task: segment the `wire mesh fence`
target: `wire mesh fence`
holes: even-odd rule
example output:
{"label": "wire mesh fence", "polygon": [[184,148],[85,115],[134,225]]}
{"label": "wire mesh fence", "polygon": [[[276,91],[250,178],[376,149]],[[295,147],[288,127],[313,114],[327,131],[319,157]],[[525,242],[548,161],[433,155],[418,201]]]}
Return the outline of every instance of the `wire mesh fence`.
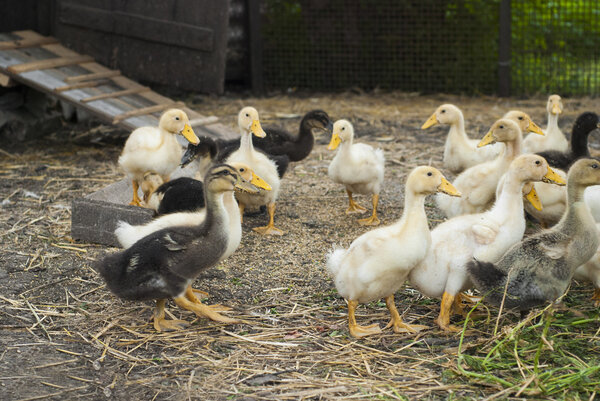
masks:
{"label": "wire mesh fence", "polygon": [[[334,90],[358,87],[365,89],[399,89],[404,91],[496,94],[498,84],[499,0],[263,0],[263,71],[266,87],[283,89],[296,87],[320,90]],[[519,1],[504,2],[511,7],[511,88],[513,96],[551,91],[564,94],[595,95],[600,94],[600,66],[598,59],[600,44],[600,3],[596,0]]]}

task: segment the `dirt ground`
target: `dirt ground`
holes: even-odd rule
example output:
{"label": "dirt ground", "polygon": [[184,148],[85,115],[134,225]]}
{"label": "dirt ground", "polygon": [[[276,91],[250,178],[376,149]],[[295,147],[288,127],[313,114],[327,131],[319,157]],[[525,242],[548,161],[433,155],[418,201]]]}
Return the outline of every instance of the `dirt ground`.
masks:
{"label": "dirt ground", "polygon": [[[334,154],[325,148],[330,138],[319,134],[313,152],[306,160],[291,165],[283,181],[276,214],[276,225],[287,232],[283,237],[262,238],[250,229],[266,223],[266,214],[245,218],[242,242],[236,253],[222,264],[204,273],[194,286],[209,292],[208,302],[232,306],[232,314],[250,323],[228,326],[195,319],[193,315],[168,304],[173,316],[194,322],[188,329],[174,333],[156,333],[151,324],[153,304],[124,302],[111,294],[91,266],[95,260],[117,249],[71,241],[70,234],[70,202],[124,177],[116,163],[124,138],[105,125],[65,123],[61,130],[42,139],[23,143],[5,143],[0,148],[0,400],[70,399],[165,400],[230,400],[468,399],[525,397],[514,388],[507,390],[499,384],[462,375],[457,356],[461,333],[447,336],[434,326],[440,301],[426,298],[407,285],[396,294],[396,302],[403,319],[431,327],[415,335],[397,335],[389,330],[380,335],[356,341],[347,335],[346,306],[325,271],[324,258],[333,245],[347,246],[367,229],[356,224],[356,216],[345,216],[346,196],[344,189],[328,180],[327,167]],[[468,135],[481,138],[492,123],[509,109],[528,111],[538,125],[546,126],[545,97],[524,100],[487,97],[423,96],[401,93],[347,93],[332,95],[297,95],[254,98],[231,94],[223,97],[183,96],[200,113],[219,116],[223,123],[234,126],[239,108],[251,104],[259,110],[263,126],[280,125],[296,133],[301,114],[318,107],[327,111],[333,119],[345,118],[354,123],[358,140],[384,149],[386,160],[385,182],[379,212],[384,225],[399,219],[403,208],[403,185],[407,174],[414,166],[431,163],[440,168],[447,127],[419,128],[440,103],[455,103],[464,111]],[[583,353],[589,364],[600,365],[599,310],[583,300],[577,308],[587,319],[581,330],[590,331],[590,348]],[[491,319],[477,321],[464,333],[463,344],[483,347],[492,339],[497,310],[491,309]],[[568,133],[579,112],[600,109],[599,99],[564,99],[565,111],[558,124]],[[361,324],[378,323],[383,327],[389,316],[384,303],[376,302],[360,307],[356,316]],[[572,287],[567,299],[584,300],[591,296],[592,286],[585,284]],[[429,202],[425,203],[432,227],[439,223],[441,213]],[[511,313],[503,315],[499,325],[514,327],[519,318]],[[582,392],[569,399],[593,399],[595,395]],[[600,136],[592,134],[592,147],[598,149]],[[359,196],[358,201],[368,207],[371,200]]]}

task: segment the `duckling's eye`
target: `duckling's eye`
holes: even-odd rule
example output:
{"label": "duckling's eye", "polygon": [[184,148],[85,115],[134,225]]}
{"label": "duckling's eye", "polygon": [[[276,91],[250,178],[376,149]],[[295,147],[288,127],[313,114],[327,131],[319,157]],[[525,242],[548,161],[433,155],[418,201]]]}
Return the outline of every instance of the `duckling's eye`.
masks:
{"label": "duckling's eye", "polygon": [[428,176],[432,176],[434,174],[432,172],[428,172],[427,174]]}
{"label": "duckling's eye", "polygon": [[442,112],[440,113],[444,113],[447,111],[444,109],[440,111]]}
{"label": "duckling's eye", "polygon": [[536,165],[540,165],[541,163],[538,159],[535,163]]}
{"label": "duckling's eye", "polygon": [[341,129],[342,131],[345,130],[345,127],[342,127]]}
{"label": "duckling's eye", "polygon": [[504,125],[500,125],[499,127],[500,129],[504,129]]}
{"label": "duckling's eye", "polygon": [[181,119],[177,116],[176,115],[175,120],[179,121]]}
{"label": "duckling's eye", "polygon": [[247,113],[244,115],[247,117],[249,117],[249,114]]}
{"label": "duckling's eye", "polygon": [[523,120],[525,118],[521,116],[517,118],[520,120]]}
{"label": "duckling's eye", "polygon": [[245,169],[244,168],[240,168],[239,171],[243,173],[244,171],[245,173]]}
{"label": "duckling's eye", "polygon": [[598,168],[598,164],[592,164],[591,166],[593,169],[597,169]]}

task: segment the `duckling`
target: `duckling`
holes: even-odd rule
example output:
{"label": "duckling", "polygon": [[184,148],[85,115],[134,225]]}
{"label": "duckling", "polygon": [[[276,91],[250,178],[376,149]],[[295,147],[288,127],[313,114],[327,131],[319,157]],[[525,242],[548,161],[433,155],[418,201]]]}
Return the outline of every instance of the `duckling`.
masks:
{"label": "duckling", "polygon": [[258,112],[252,107],[245,107],[240,112],[238,116],[238,124],[242,132],[242,136],[239,148],[226,158],[226,163],[240,162],[246,164],[259,176],[267,182],[272,189],[271,191],[261,191],[252,194],[248,193],[240,193],[236,194],[240,210],[242,216],[246,207],[259,207],[266,204],[269,217],[269,222],[266,226],[253,228],[254,231],[263,235],[282,235],[285,233],[274,226],[275,203],[277,199],[280,187],[280,179],[276,163],[267,155],[254,149],[252,139],[253,134],[258,137],[262,137],[267,136],[260,125]]}
{"label": "duckling", "polygon": [[580,158],[590,156],[588,145],[588,136],[595,129],[600,127],[598,115],[592,112],[585,112],[577,118],[572,130],[571,138],[568,149],[563,152],[550,150],[536,153],[547,159],[550,166],[567,171],[574,162]]}
{"label": "duckling", "polygon": [[[348,302],[349,333],[355,337],[361,337],[382,332],[377,324],[364,327],[357,325],[354,312],[359,303],[365,303],[384,297],[392,318],[386,328],[392,327],[396,333],[417,331],[425,327],[416,325],[412,326],[403,322],[395,306],[394,294],[405,281],[409,273],[426,255],[431,242],[431,237],[424,208],[424,200],[427,195],[437,192],[443,192],[452,196],[461,196],[438,170],[432,167],[422,166],[416,168],[409,174],[405,188],[405,202],[403,216],[394,224],[372,230],[360,236],[347,249],[335,249],[328,255],[327,268],[333,278],[338,291]],[[334,125],[335,134],[337,121]]]}
{"label": "duckling", "polygon": [[189,119],[184,111],[177,109],[169,109],[161,116],[158,127],[140,127],[132,132],[126,142],[118,163],[132,180],[133,192],[133,198],[130,204],[140,206],[141,204],[138,194],[139,185],[143,180],[144,174],[149,171],[153,171],[159,175],[167,182],[171,174],[178,166],[181,157],[182,149],[174,135],[181,134],[191,143],[197,144],[199,140],[189,124]]}
{"label": "duckling", "polygon": [[[465,266],[472,257],[486,261],[497,261],[508,248],[522,239],[526,226],[523,208],[522,188],[526,182],[537,181],[546,181],[564,185],[564,181],[551,170],[545,160],[539,156],[529,154],[520,156],[513,160],[505,176],[496,201],[490,210],[483,213],[458,216],[445,221],[433,229],[431,233],[432,242],[426,257],[410,273],[409,282],[422,293],[430,297],[441,298],[442,302],[439,315],[435,322],[445,331],[456,331],[457,329],[449,323],[452,312],[462,313],[461,292],[472,287]],[[526,198],[540,208],[536,201],[535,194],[531,193]]]}
{"label": "duckling", "polygon": [[182,177],[163,183],[152,191],[147,202],[148,207],[154,209],[160,215],[185,211],[193,211],[204,207],[204,191],[203,184],[200,180],[215,159],[217,152],[217,146],[214,139],[202,136],[198,145],[189,144],[184,154],[181,159],[181,166],[182,168],[194,160],[198,160],[198,170],[195,175],[195,178],[189,177]]}
{"label": "duckling", "polygon": [[[127,248],[144,237],[158,230],[172,226],[192,226],[200,224],[206,217],[204,197],[204,185],[201,181],[190,179],[194,182],[193,186],[188,186],[188,191],[199,191],[194,195],[189,195],[186,199],[193,199],[202,196],[202,202],[182,204],[176,199],[171,199],[168,191],[160,206],[165,202],[173,202],[165,208],[173,211],[168,214],[161,215],[145,225],[133,226],[123,221],[119,222],[115,234],[122,247]],[[222,198],[229,217],[229,229],[230,237],[228,249],[223,256],[223,260],[231,255],[239,245],[241,237],[241,217],[238,205],[233,194],[239,190],[235,188],[235,192],[226,192]],[[267,190],[272,189],[269,185],[252,171],[250,167],[242,163],[232,163],[231,166],[236,169],[242,178],[260,189]]]}
{"label": "duckling", "polygon": [[367,210],[355,202],[352,197],[353,193],[372,195],[373,212],[371,217],[357,220],[362,225],[375,226],[381,223],[377,216],[377,207],[384,176],[384,167],[385,161],[382,149],[375,150],[370,145],[361,143],[353,144],[354,130],[352,124],[346,120],[339,120],[334,123],[332,137],[328,149],[334,151],[339,145],[339,149],[329,166],[328,175],[333,181],[345,185],[349,200],[349,206],[345,214],[363,213]]}
{"label": "duckling", "polygon": [[559,116],[563,111],[563,104],[559,95],[554,94],[554,95],[549,96],[547,104],[548,120],[545,136],[541,136],[530,134],[523,140],[523,147],[524,153],[532,153],[541,152],[549,150],[554,150],[562,152],[566,151],[568,148],[568,142],[565,136],[560,129],[558,125],[558,120]]}
{"label": "duckling", "polygon": [[457,174],[472,166],[486,162],[498,156],[502,150],[502,145],[494,145],[489,147],[483,148],[478,147],[479,140],[469,139],[465,131],[464,116],[460,109],[454,105],[450,104],[442,104],[436,110],[422,126],[421,129],[425,129],[438,124],[448,124],[450,127],[445,144],[443,159],[444,167],[454,173]]}
{"label": "duckling", "polygon": [[565,292],[577,268],[588,261],[596,252],[600,243],[598,230],[589,210],[583,200],[583,193],[587,186],[600,184],[600,162],[593,159],[583,158],[574,163],[567,175],[567,193],[568,197],[567,208],[561,220],[553,227],[539,232],[514,245],[495,263],[474,259],[467,264],[467,270],[472,281],[490,303],[498,305],[504,302],[505,307],[525,311],[555,300]]}
{"label": "duckling", "polygon": [[172,298],[179,307],[193,312],[198,316],[225,323],[234,323],[238,321],[219,314],[209,306],[203,304],[194,296],[191,284],[201,271],[214,265],[220,260],[228,245],[228,216],[223,203],[223,194],[237,188],[250,192],[258,192],[254,186],[244,181],[236,170],[230,166],[219,164],[210,169],[206,181],[206,216],[202,223],[194,226],[183,226],[169,227],[155,232],[143,238],[126,250],[107,256],[97,264],[97,270],[106,282],[108,288],[116,295],[124,299],[141,301],[148,300],[156,300],[156,308],[154,318],[154,326],[157,331],[179,329],[186,323],[180,320],[166,320],[164,309],[167,298]]}
{"label": "duckling", "polygon": [[463,172],[454,180],[453,185],[464,195],[460,198],[450,199],[436,195],[435,200],[438,207],[449,217],[480,212],[490,208],[494,200],[496,187],[500,178],[507,170],[513,159],[521,153],[522,134],[519,125],[510,119],[504,118],[495,122],[478,146],[484,146],[494,142],[503,142],[506,148],[496,159],[471,167]]}
{"label": "duckling", "polygon": [[265,128],[266,137],[262,138],[254,138],[253,145],[257,148],[271,155],[287,155],[292,163],[305,159],[310,153],[314,145],[313,129],[318,129],[331,132],[332,128],[332,122],[326,112],[321,110],[312,110],[305,114],[300,123],[299,135],[295,136],[284,130],[275,128]]}
{"label": "duckling", "polygon": [[[574,275],[574,279],[578,280],[589,281],[593,284],[595,288],[591,300],[594,301],[594,307],[600,307],[600,247],[599,247],[593,257],[588,261],[576,269]],[[597,223],[596,226],[600,233],[600,224]]]}

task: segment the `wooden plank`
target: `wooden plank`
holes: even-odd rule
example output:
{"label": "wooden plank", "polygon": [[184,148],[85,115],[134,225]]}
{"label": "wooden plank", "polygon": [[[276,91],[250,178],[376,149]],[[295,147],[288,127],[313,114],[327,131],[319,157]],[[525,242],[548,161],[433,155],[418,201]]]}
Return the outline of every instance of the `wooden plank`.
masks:
{"label": "wooden plank", "polygon": [[121,72],[117,70],[110,71],[93,73],[75,76],[66,77],[65,82],[70,83],[97,79],[104,78],[110,78],[114,77],[121,76]]}
{"label": "wooden plank", "polygon": [[76,56],[72,57],[63,57],[41,60],[19,64],[8,67],[7,71],[14,74],[19,74],[30,71],[47,69],[70,65],[81,64],[89,62],[93,62],[93,58],[89,56]]}
{"label": "wooden plank", "polygon": [[171,46],[183,47],[206,52],[212,52],[214,42],[212,29],[179,22],[167,21],[136,14],[114,10],[110,11],[97,8],[81,6],[76,4],[60,2],[59,17],[60,23],[128,37],[150,41]]}
{"label": "wooden plank", "polygon": [[62,92],[76,89],[87,88],[92,88],[101,85],[109,83],[111,81],[105,80],[98,80],[96,81],[88,81],[80,82],[55,88],[53,92]]}
{"label": "wooden plank", "polygon": [[189,125],[193,127],[197,126],[214,124],[215,123],[219,120],[218,117],[214,116],[210,116],[206,117],[197,117],[189,120]]}
{"label": "wooden plank", "polygon": [[186,106],[181,102],[174,102],[172,101],[167,103],[159,104],[135,110],[131,110],[116,116],[113,120],[113,124],[118,124],[119,122],[131,117],[143,115],[150,114],[163,111],[170,108],[180,108]]}
{"label": "wooden plank", "polygon": [[109,92],[89,97],[81,100],[81,102],[86,103],[93,101],[114,98],[141,93],[152,90],[147,87],[140,87],[138,88],[127,89],[123,90],[114,92]]}
{"label": "wooden plank", "polygon": [[5,87],[12,87],[16,85],[16,84],[9,76],[0,73],[0,86]]}
{"label": "wooden plank", "polygon": [[58,40],[52,37],[39,37],[41,38],[27,39],[20,39],[12,41],[4,41],[0,42],[0,50],[10,50],[26,48],[33,47],[37,47],[49,44],[58,43]]}

